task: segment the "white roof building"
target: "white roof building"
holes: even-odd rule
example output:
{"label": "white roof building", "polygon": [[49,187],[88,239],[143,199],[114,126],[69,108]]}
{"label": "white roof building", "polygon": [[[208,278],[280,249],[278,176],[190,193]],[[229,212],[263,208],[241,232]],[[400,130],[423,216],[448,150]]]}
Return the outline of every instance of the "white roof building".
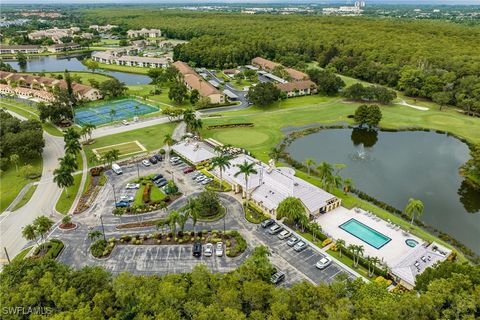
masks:
{"label": "white roof building", "polygon": [[[271,214],[275,213],[276,210],[281,201],[288,197],[294,197],[300,199],[307,211],[313,215],[327,212],[339,206],[341,202],[337,197],[295,176],[295,171],[291,168],[286,167],[276,168],[272,160],[268,165],[250,156],[243,154],[231,160],[231,167],[227,169],[223,173],[223,178],[228,182],[232,184],[233,188],[236,192],[245,191],[245,179],[244,174],[234,175],[239,171],[238,166],[244,162],[255,163],[254,169],[258,172],[248,177],[248,190],[251,194],[250,198],[259,206]],[[218,169],[214,169],[213,174],[219,175]]]}
{"label": "white roof building", "polygon": [[213,158],[216,156],[213,152],[207,145],[202,142],[188,138],[172,146],[172,150],[177,154],[188,161],[195,165]]}

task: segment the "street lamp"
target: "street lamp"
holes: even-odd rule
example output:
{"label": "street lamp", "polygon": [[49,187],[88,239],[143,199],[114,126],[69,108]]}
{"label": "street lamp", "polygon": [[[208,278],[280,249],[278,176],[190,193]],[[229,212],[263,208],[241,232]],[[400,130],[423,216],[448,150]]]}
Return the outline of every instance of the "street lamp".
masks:
{"label": "street lamp", "polygon": [[104,240],[106,241],[106,239],[104,227],[102,214],[99,214],[99,216],[101,223],[102,231]]}
{"label": "street lamp", "polygon": [[117,203],[116,197],[115,186],[112,182],[112,186],[114,198],[114,202]]}

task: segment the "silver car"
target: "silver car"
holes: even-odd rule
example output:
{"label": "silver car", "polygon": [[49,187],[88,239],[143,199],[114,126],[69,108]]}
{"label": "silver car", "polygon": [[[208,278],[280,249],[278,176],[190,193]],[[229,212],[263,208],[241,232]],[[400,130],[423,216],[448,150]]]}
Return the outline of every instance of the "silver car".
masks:
{"label": "silver car", "polygon": [[275,224],[273,226],[269,228],[268,233],[272,235],[274,235],[278,233],[283,229],[280,225],[276,224]]}
{"label": "silver car", "polygon": [[323,257],[316,263],[316,267],[321,270],[327,268],[332,262],[332,260],[331,259],[327,257]]}
{"label": "silver car", "polygon": [[299,240],[296,236],[292,236],[288,239],[287,244],[288,246],[292,247],[299,242]]}
{"label": "silver car", "polygon": [[224,256],[223,255],[223,242],[218,242],[216,245],[215,251],[215,255],[218,257]]}
{"label": "silver car", "polygon": [[299,241],[293,248],[296,252],[300,252],[307,248],[308,245],[303,241]]}
{"label": "silver car", "polygon": [[278,238],[281,240],[283,240],[290,236],[291,232],[287,230],[284,230],[278,234]]}
{"label": "silver car", "polygon": [[207,243],[204,248],[204,255],[207,257],[212,256],[213,252],[213,244],[209,243]]}

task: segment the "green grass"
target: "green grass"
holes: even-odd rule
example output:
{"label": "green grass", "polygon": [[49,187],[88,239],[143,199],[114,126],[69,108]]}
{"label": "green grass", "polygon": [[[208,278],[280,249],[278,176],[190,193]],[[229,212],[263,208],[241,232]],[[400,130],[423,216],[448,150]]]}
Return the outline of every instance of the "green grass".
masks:
{"label": "green grass", "polygon": [[89,163],[89,167],[94,166],[91,162],[92,149],[130,141],[138,140],[149,151],[163,147],[163,138],[167,133],[172,134],[175,124],[170,123],[166,124],[161,124],[139,129],[103,137],[95,139],[95,143],[83,147],[85,152],[86,152]]}
{"label": "green grass", "polygon": [[137,206],[143,205],[143,193],[146,186],[141,184],[139,189],[137,191],[134,198],[134,205]]}
{"label": "green grass", "polygon": [[[10,204],[16,197],[23,187],[30,182],[37,181],[39,179],[30,180],[24,178],[21,174],[21,167],[27,162],[24,160],[19,160],[19,172],[17,173],[14,165],[9,165],[8,168],[1,172],[0,176],[1,180],[0,187],[0,211],[3,212]],[[40,157],[36,159],[29,160],[28,164],[32,165],[34,172],[42,173],[42,158]]]}
{"label": "green grass", "polygon": [[[434,241],[448,248],[455,250],[458,254],[459,259],[466,262],[466,258],[457,250],[449,244],[431,234],[415,225],[411,226],[410,223],[395,215],[370,203],[358,198],[353,195],[344,193],[343,191],[337,189],[332,192],[337,197],[342,199],[342,206],[349,209],[354,207],[358,207],[372,212],[379,217],[386,221],[391,220],[395,224],[400,225],[402,229],[408,230],[414,235],[426,241],[430,242]],[[296,170],[296,176],[318,187],[322,188],[321,182],[318,178],[310,176],[303,172]]]}
{"label": "green grass", "polygon": [[[76,71],[74,72],[70,72],[71,76],[78,76],[80,79],[82,84],[89,85],[90,85],[89,80],[93,79],[99,82],[99,83],[104,82],[104,81],[113,79],[114,77],[99,73],[97,73]],[[64,75],[64,72],[45,72],[45,76],[48,77],[54,77],[58,75]]]}
{"label": "green grass", "polygon": [[[148,72],[149,68],[137,67],[126,66],[122,66],[114,64],[110,64],[98,63],[100,69],[116,71],[139,74],[145,74],[145,76]],[[88,61],[89,60],[84,60],[84,62]]]}
{"label": "green grass", "polygon": [[134,85],[132,86],[127,86],[128,89],[127,94],[137,96],[144,97],[155,102],[159,104],[165,104],[172,107],[190,107],[191,105],[188,100],[182,102],[182,103],[178,104],[172,101],[168,97],[169,87],[167,86],[161,88],[161,93],[157,95],[150,95],[150,91],[151,92],[156,89],[154,85]]}
{"label": "green grass", "polygon": [[23,260],[28,253],[32,250],[33,246],[31,246],[24,249],[13,258],[13,262],[18,262]]}
{"label": "green grass", "polygon": [[72,206],[80,186],[82,175],[83,174],[76,174],[78,175],[74,175],[74,185],[68,188],[68,198],[67,195],[66,190],[63,190],[61,195],[57,203],[55,208],[59,213],[63,214],[67,214],[70,209]]}
{"label": "green grass", "polygon": [[28,190],[24,195],[20,201],[15,205],[12,211],[15,211],[19,209],[25,205],[30,200],[34,193],[37,187],[37,185],[31,185]]}
{"label": "green grass", "polygon": [[160,201],[166,198],[166,196],[157,186],[153,185],[152,186],[150,196],[151,201]]}
{"label": "green grass", "polygon": [[339,252],[334,251],[329,249],[327,252],[329,254],[333,257],[341,262],[348,267],[352,268],[355,271],[361,275],[368,279],[372,279],[368,277],[368,269],[367,269],[359,264],[356,268],[353,268],[353,260],[348,257],[342,252],[341,258]]}
{"label": "green grass", "polygon": [[[37,109],[26,104],[21,103],[14,100],[8,100],[2,99],[0,102],[0,107],[14,112],[28,119],[38,119],[38,111]],[[50,134],[54,136],[63,136],[62,132],[49,122],[44,122],[42,125],[43,130]]]}
{"label": "green grass", "polygon": [[97,148],[92,149],[92,152],[94,152],[100,156],[104,155],[108,152],[112,150],[118,150],[119,152],[120,157],[133,154],[144,152],[144,149],[140,146],[134,141],[130,141],[132,142],[128,142]]}

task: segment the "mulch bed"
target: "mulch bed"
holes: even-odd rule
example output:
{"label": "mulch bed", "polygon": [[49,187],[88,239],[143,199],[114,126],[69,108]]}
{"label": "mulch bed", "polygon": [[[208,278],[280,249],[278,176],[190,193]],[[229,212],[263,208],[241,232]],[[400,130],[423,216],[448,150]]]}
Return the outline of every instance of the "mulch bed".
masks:
{"label": "mulch bed", "polygon": [[74,223],[71,222],[66,224],[61,224],[60,223],[59,228],[63,230],[67,230],[74,229],[77,225]]}

